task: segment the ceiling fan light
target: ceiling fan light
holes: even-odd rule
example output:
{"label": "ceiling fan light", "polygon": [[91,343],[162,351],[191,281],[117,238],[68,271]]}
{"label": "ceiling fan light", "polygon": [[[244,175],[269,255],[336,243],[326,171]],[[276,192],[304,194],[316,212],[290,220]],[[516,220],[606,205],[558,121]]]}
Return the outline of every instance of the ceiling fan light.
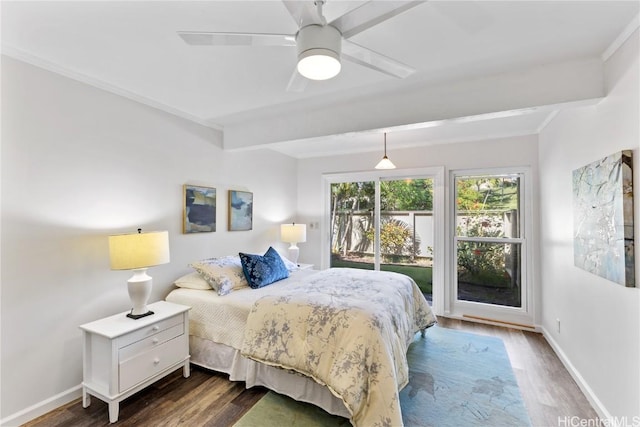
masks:
{"label": "ceiling fan light", "polygon": [[304,27],[299,30],[296,36],[296,41],[298,57],[298,62],[297,69],[300,74],[305,77],[312,80],[327,80],[337,75],[341,69],[340,56],[342,39],[341,34],[336,28],[329,25],[324,26],[312,24]]}
{"label": "ceiling fan light", "polygon": [[334,77],[341,71],[341,65],[338,54],[328,49],[320,49],[310,49],[300,54],[298,60],[297,69],[300,74],[305,77],[312,80],[326,80]]}

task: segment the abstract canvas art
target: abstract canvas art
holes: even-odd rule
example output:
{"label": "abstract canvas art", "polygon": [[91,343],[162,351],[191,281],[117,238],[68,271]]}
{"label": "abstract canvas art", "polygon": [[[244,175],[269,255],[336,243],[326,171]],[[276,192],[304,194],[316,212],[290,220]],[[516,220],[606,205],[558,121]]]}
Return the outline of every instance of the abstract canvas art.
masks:
{"label": "abstract canvas art", "polygon": [[632,150],[625,150],[611,155],[573,171],[574,264],[578,267],[626,287],[635,287],[633,201],[632,176]]}
{"label": "abstract canvas art", "polygon": [[229,192],[229,231],[244,231],[252,229],[253,203],[253,195],[251,192],[231,190]]}
{"label": "abstract canvas art", "polygon": [[216,189],[213,188],[189,185],[183,185],[184,200],[183,223],[183,233],[213,232],[216,231]]}

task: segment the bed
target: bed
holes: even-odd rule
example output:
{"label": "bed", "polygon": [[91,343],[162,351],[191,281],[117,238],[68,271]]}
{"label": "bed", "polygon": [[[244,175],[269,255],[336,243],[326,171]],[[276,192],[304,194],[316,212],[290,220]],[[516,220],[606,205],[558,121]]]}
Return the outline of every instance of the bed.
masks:
{"label": "bed", "polygon": [[[330,413],[348,418],[354,426],[402,425],[399,392],[408,382],[407,350],[416,333],[433,325],[436,321],[429,305],[413,280],[407,276],[394,273],[341,268],[320,271],[310,270],[287,271],[286,278],[255,289],[241,284],[241,274],[237,275],[234,290],[222,293],[205,286],[183,286],[170,292],[165,300],[190,306],[190,350],[192,363],[212,370],[227,373],[231,381],[245,381],[247,388],[260,385],[298,400],[317,405]],[[199,279],[192,274],[191,279]]]}

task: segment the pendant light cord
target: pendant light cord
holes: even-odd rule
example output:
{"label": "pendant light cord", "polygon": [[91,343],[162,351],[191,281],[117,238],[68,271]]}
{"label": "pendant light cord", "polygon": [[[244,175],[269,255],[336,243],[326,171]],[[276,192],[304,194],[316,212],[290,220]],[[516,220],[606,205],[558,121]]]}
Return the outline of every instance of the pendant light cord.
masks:
{"label": "pendant light cord", "polygon": [[387,151],[386,153],[387,146],[386,141],[386,137],[387,135],[385,131],[384,136],[384,157],[387,157]]}

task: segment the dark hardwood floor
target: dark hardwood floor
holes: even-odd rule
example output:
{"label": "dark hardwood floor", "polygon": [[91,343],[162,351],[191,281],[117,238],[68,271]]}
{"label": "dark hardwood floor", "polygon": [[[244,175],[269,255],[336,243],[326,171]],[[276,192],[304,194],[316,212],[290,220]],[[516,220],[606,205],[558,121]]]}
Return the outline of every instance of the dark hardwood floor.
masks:
{"label": "dark hardwood floor", "polygon": [[[192,366],[191,375],[187,380],[182,377],[182,370],[177,371],[120,403],[119,426],[204,426],[227,427],[232,425],[267,392],[262,388],[244,389],[244,383],[229,382],[225,375]],[[475,333],[500,337],[505,343],[517,381],[533,425],[537,427],[548,427],[568,424],[558,420],[574,416],[582,419],[596,419],[597,415],[587,400],[542,335],[536,333],[457,320],[439,318],[439,326]],[[90,407],[83,409],[80,398],[24,425],[30,427],[51,427],[55,426],[76,427],[109,426],[107,404],[92,396]]]}

